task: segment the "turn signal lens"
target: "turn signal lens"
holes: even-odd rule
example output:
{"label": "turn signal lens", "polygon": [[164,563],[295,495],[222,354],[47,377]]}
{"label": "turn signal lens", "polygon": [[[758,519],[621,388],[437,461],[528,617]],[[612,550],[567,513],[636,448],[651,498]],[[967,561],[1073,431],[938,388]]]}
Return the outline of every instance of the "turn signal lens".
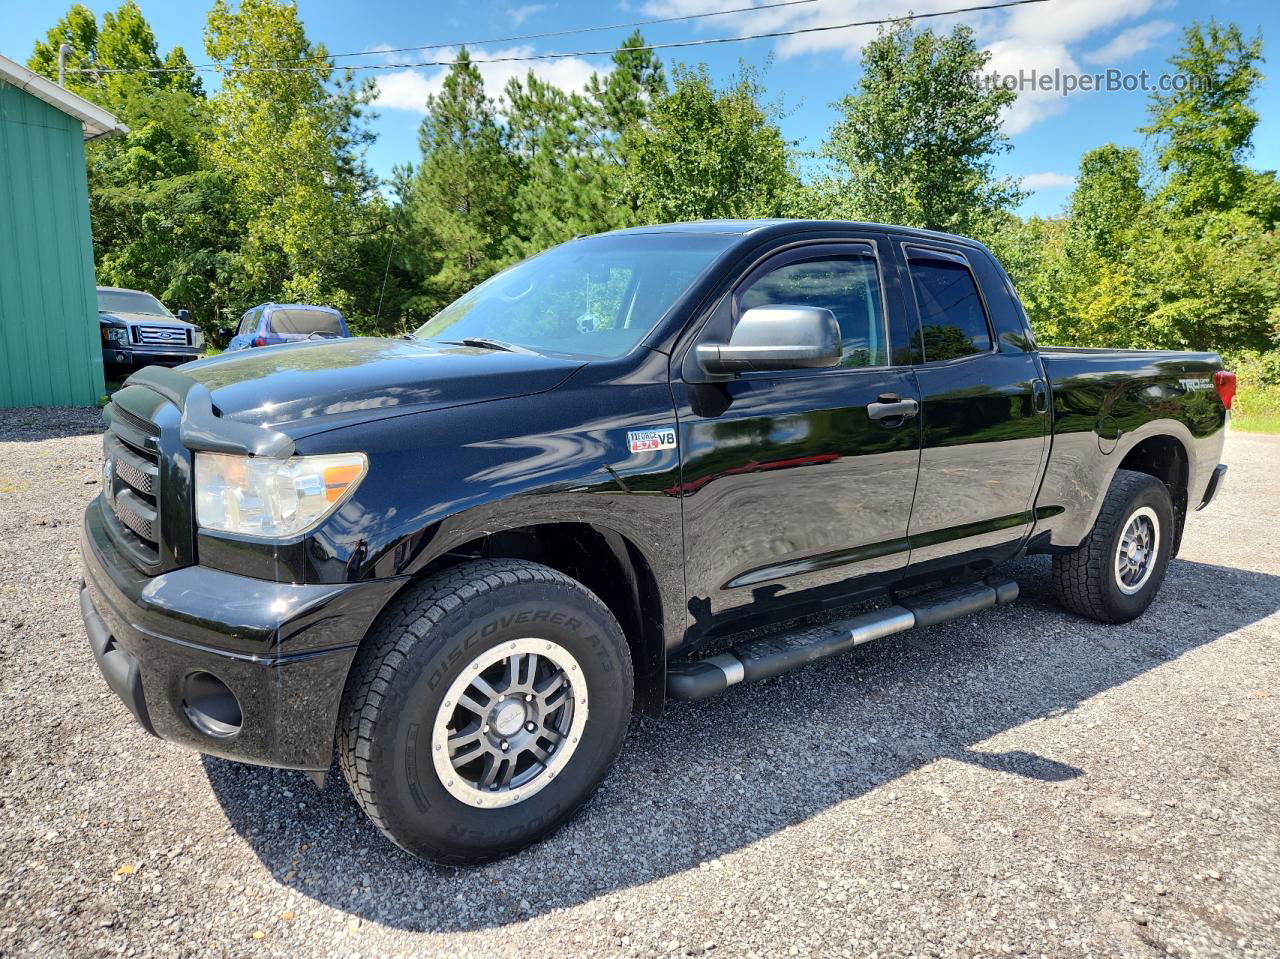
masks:
{"label": "turn signal lens", "polygon": [[275,539],[293,537],[313,529],[337,509],[367,473],[367,458],[359,453],[298,456],[285,460],[197,452],[195,460],[197,521],[200,528]]}
{"label": "turn signal lens", "polygon": [[1234,372],[1222,370],[1214,373],[1213,381],[1219,395],[1226,410],[1231,410],[1234,397],[1236,392],[1237,378]]}
{"label": "turn signal lens", "polygon": [[362,476],[364,468],[363,464],[353,464],[334,466],[325,469],[323,473],[325,489],[325,495],[328,502],[335,503],[343,497],[348,489],[352,487]]}

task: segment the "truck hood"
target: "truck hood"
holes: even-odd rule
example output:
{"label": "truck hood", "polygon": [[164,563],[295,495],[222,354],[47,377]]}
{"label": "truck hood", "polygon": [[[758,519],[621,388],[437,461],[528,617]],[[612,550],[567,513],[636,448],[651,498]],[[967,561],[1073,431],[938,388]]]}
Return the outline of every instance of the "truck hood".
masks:
{"label": "truck hood", "polygon": [[100,321],[112,324],[135,325],[140,325],[186,329],[194,328],[194,324],[182,321],[174,317],[159,316],[154,314],[146,314],[116,311],[99,311],[98,315]]}
{"label": "truck hood", "polygon": [[213,403],[223,418],[279,429],[296,438],[347,425],[411,413],[545,392],[560,384],[584,364],[577,360],[401,339],[346,338],[267,347],[231,353],[184,365],[179,370],[209,389]]}

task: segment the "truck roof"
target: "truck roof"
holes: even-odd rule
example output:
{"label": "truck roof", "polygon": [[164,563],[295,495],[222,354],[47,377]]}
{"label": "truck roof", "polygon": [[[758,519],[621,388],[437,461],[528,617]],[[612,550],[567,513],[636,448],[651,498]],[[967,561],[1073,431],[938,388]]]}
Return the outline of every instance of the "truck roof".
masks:
{"label": "truck roof", "polygon": [[256,309],[263,308],[272,311],[282,309],[325,312],[335,314],[341,317],[341,311],[335,308],[325,306],[310,304],[286,303],[269,302],[250,309]]}
{"label": "truck roof", "polygon": [[708,234],[745,237],[763,233],[783,233],[838,228],[866,231],[871,230],[927,239],[943,239],[973,246],[984,247],[979,241],[961,235],[910,227],[859,221],[788,219],[723,219],[661,224],[635,227],[612,231],[609,235],[661,233],[682,234]]}

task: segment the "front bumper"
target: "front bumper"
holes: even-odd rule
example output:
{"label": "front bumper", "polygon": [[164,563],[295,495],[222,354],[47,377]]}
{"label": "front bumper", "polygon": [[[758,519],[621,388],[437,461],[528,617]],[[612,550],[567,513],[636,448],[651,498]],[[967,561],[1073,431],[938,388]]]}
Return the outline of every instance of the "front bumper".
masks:
{"label": "front bumper", "polygon": [[[99,497],[88,506],[82,529],[83,584],[80,601],[91,648],[107,683],[148,732],[211,754],[264,765],[323,771],[330,767],[337,716],[346,677],[359,643],[403,580],[377,580],[358,584],[296,585],[271,582],[199,566],[188,566],[151,577],[137,570],[117,548],[108,532]],[[188,703],[205,673],[215,678],[233,693],[241,716],[235,729],[211,728]]]}
{"label": "front bumper", "polygon": [[176,366],[202,358],[199,351],[147,351],[125,348],[117,348],[104,344],[102,352],[106,365],[125,367],[142,367],[150,365]]}

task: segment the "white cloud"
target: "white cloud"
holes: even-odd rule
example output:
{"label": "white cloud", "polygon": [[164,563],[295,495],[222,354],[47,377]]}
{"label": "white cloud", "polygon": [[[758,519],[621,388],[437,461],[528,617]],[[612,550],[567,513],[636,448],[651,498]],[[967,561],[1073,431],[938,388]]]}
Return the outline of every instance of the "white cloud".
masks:
{"label": "white cloud", "polygon": [[509,11],[509,15],[511,19],[516,26],[520,26],[529,18],[550,8],[550,5],[546,4],[535,3],[516,7]]}
{"label": "white cloud", "polygon": [[[987,47],[992,56],[986,71],[997,73],[1004,77],[1030,76],[1034,72],[1037,76],[1052,75],[1055,70],[1065,73],[1077,73],[1080,69],[1065,45],[1049,42],[1035,42],[1019,38],[996,40]],[[1016,101],[1004,114],[1004,131],[1011,136],[1021,133],[1043,119],[1064,112],[1068,106],[1066,98],[1057,90],[1027,89],[1030,84],[1025,84],[1019,89]]]}
{"label": "white cloud", "polygon": [[1176,30],[1178,25],[1166,20],[1153,20],[1146,23],[1124,30],[1104,46],[1084,56],[1084,60],[1096,64],[1109,64],[1124,60],[1148,49],[1158,40]]}
{"label": "white cloud", "polygon": [[[581,91],[593,73],[608,73],[612,65],[607,63],[597,67],[577,57],[543,61],[487,62],[508,57],[524,57],[535,53],[533,46],[526,45],[487,51],[479,50],[471,51],[471,56],[483,77],[487,94],[494,99],[500,98],[509,79],[516,77],[524,78],[530,70],[541,79],[566,90]],[[378,92],[375,102],[380,108],[409,110],[424,113],[427,95],[440,93],[449,68],[445,66],[425,66],[387,73],[377,77]],[[423,56],[433,62],[451,62],[457,55],[457,49],[446,48],[427,52]]]}
{"label": "white cloud", "polygon": [[[1052,4],[1032,4],[1005,11],[983,11],[921,20],[918,25],[946,33],[957,23],[969,24],[992,57],[990,68],[1006,74],[1034,70],[1041,75],[1055,71],[1081,72],[1071,48],[1103,31],[1109,31],[1140,19],[1169,0],[1062,0]],[[718,37],[829,26],[886,17],[883,0],[826,0],[822,2],[691,21],[692,28]],[[815,53],[836,53],[848,60],[856,59],[865,45],[878,34],[877,25],[801,33],[773,40],[775,52],[784,59]],[[1064,97],[1057,91],[1023,90],[1003,121],[1007,134],[1018,134],[1047,117],[1064,111],[1079,91]],[[1088,60],[1105,53],[1109,56],[1134,54],[1168,31],[1160,20],[1125,29]],[[741,6],[743,0],[649,0],[642,9],[651,16],[681,16]],[[909,7],[916,15],[956,9],[956,0],[916,0]]]}
{"label": "white cloud", "polygon": [[1068,3],[1034,4],[1015,8],[1006,18],[1004,30],[1010,35],[1030,40],[1063,44],[1078,42],[1098,30],[1142,17],[1157,4],[1157,0],[1072,0]]}
{"label": "white cloud", "polygon": [[1073,175],[1054,172],[1041,172],[1027,175],[1021,178],[1021,185],[1025,190],[1034,191],[1049,189],[1067,189],[1075,187],[1076,179]]}
{"label": "white cloud", "polygon": [[427,95],[434,91],[431,83],[425,75],[415,70],[405,70],[397,72],[382,74],[377,77],[377,92],[376,103],[378,107],[424,112]]}

